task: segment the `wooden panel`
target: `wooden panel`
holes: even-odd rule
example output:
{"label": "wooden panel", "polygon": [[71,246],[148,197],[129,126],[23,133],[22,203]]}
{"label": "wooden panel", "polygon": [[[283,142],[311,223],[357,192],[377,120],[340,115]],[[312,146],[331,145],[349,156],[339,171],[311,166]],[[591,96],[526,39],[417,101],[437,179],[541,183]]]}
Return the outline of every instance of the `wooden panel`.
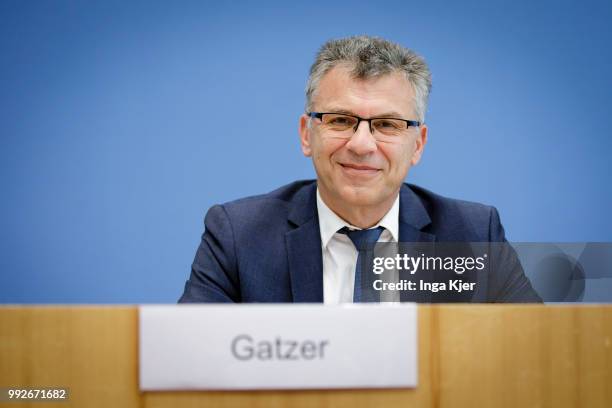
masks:
{"label": "wooden panel", "polygon": [[[523,406],[546,407],[612,407],[612,306],[442,305],[419,307],[419,387],[415,390],[364,390],[249,392],[161,392],[139,393],[137,379],[137,309],[133,307],[0,307],[0,386],[68,386],[72,390],[69,403],[44,403],[45,407],[98,407],[234,407],[366,407],[373,406],[396,407],[506,407]],[[2,404],[0,406],[41,406],[37,403]]]}
{"label": "wooden panel", "polygon": [[[69,404],[45,402],[43,407],[138,407],[140,402],[137,379],[137,309],[133,307],[0,307],[0,386],[69,387],[70,391]],[[0,406],[41,407],[40,402],[27,403],[1,403]]]}
{"label": "wooden panel", "polygon": [[444,306],[439,309],[440,407],[494,406],[499,407],[612,407],[612,306],[528,306],[484,305],[479,306]]}

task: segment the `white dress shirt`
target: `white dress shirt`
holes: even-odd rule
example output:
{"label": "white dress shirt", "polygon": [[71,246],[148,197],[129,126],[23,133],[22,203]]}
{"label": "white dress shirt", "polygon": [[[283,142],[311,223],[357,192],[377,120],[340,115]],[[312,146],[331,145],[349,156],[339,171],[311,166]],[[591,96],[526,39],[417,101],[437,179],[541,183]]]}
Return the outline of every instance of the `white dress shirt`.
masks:
{"label": "white dress shirt", "polygon": [[[331,210],[323,201],[317,188],[317,206],[322,247],[323,273],[323,283],[324,303],[329,305],[353,302],[353,297],[356,265],[358,252],[350,239],[346,234],[338,233],[341,228],[346,227],[359,230],[360,228],[350,225]],[[399,218],[399,193],[391,208],[374,228],[380,226],[385,228],[377,242],[398,242]]]}

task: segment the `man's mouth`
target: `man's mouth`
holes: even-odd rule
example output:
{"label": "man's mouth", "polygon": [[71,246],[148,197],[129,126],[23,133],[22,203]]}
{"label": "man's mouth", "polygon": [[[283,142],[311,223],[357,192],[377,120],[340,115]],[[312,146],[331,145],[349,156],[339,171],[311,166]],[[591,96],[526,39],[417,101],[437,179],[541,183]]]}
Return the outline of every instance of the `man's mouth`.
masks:
{"label": "man's mouth", "polygon": [[380,169],[370,166],[361,164],[343,163],[339,163],[345,172],[350,175],[363,176],[368,176],[372,175],[377,174]]}

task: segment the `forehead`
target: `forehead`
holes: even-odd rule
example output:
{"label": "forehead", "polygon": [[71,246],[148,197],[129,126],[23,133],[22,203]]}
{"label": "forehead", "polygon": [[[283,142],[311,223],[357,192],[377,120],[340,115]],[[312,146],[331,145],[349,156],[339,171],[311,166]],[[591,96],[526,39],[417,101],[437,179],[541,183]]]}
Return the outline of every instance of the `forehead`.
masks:
{"label": "forehead", "polygon": [[389,112],[396,112],[406,117],[414,116],[414,93],[412,86],[403,73],[395,72],[377,77],[365,79],[357,79],[352,76],[350,67],[340,65],[333,68],[321,78],[316,92],[313,98],[314,106],[319,110],[347,110],[360,116],[369,117]]}

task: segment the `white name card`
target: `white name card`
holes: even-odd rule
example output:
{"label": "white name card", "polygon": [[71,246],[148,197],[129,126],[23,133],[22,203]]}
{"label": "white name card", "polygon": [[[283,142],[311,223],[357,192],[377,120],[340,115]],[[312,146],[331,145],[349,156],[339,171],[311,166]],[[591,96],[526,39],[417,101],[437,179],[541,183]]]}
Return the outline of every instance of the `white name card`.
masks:
{"label": "white name card", "polygon": [[374,304],[330,306],[308,304],[296,305],[181,305],[140,307],[140,389],[144,391],[161,390],[228,390],[416,387],[417,383],[417,304],[399,304]]}

